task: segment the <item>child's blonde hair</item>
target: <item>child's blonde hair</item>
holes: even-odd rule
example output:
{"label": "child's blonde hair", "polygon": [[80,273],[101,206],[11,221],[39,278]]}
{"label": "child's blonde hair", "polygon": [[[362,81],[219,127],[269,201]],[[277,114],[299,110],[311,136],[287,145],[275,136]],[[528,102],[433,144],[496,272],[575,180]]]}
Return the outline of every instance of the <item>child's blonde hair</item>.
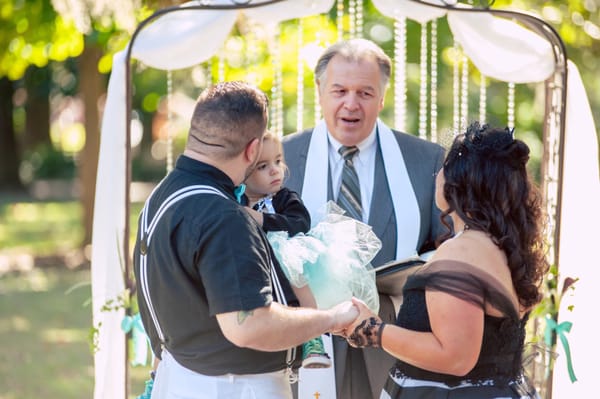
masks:
{"label": "child's blonde hair", "polygon": [[282,144],[281,139],[278,135],[271,131],[267,130],[263,136],[263,142],[268,140],[272,140],[273,141],[282,149]]}

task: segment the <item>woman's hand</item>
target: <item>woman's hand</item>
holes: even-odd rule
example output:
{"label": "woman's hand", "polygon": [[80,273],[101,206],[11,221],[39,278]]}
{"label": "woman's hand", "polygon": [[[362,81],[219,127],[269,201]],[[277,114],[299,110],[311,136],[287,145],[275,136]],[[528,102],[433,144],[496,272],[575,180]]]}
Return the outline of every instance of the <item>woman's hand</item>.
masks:
{"label": "woman's hand", "polygon": [[378,317],[377,314],[373,313],[367,305],[361,300],[357,298],[353,297],[352,302],[357,308],[359,313],[358,316],[353,324],[346,327],[350,334],[360,322],[371,317]]}
{"label": "woman's hand", "polygon": [[359,314],[356,320],[345,330],[350,335],[346,337],[349,345],[356,348],[369,347],[381,347],[381,335],[385,325],[379,317],[368,308],[364,302],[354,297],[351,302],[359,309]]}

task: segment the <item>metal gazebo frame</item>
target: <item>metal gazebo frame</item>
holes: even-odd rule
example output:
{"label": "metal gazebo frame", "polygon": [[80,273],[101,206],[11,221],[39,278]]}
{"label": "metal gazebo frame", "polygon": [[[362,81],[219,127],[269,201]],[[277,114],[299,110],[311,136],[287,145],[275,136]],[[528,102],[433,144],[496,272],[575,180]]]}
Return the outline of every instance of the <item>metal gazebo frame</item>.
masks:
{"label": "metal gazebo frame", "polygon": [[[420,0],[409,0],[424,6],[433,7],[463,13],[486,13],[503,18],[515,20],[546,39],[551,44],[555,63],[555,69],[551,76],[545,80],[545,104],[543,134],[544,150],[542,161],[542,187],[545,205],[550,222],[545,236],[550,247],[549,255],[551,264],[559,260],[559,237],[561,217],[561,189],[563,182],[563,166],[565,134],[567,79],[567,57],[565,45],[555,29],[542,19],[532,14],[519,11],[492,9],[488,7],[468,8],[447,4],[441,5],[433,4]],[[130,232],[129,224],[131,192],[131,127],[132,103],[132,50],[138,34],[152,22],[169,13],[193,10],[239,10],[262,7],[288,0],[231,0],[231,5],[190,4],[169,7],[157,11],[141,22],[133,33],[126,54],[126,109],[125,168],[126,172],[125,187],[125,226],[122,252],[124,256],[124,278],[126,287],[133,288],[131,265],[129,240]],[[551,378],[546,389],[551,389]]]}

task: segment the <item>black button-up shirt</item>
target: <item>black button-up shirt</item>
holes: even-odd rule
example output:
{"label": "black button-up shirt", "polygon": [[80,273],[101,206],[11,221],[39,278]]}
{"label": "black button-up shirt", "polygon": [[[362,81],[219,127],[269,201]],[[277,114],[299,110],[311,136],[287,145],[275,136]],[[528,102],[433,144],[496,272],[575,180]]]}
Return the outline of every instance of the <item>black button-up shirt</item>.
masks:
{"label": "black button-up shirt", "polygon": [[[152,304],[165,338],[164,346],[180,364],[201,374],[210,375],[262,373],[285,369],[285,352],[263,352],[235,346],[225,338],[219,327],[215,316],[222,313],[251,310],[269,305],[273,299],[270,271],[271,261],[276,262],[269,244],[260,227],[235,200],[233,183],[227,175],[216,168],[182,155],[177,161],[175,169],[162,181],[149,200],[149,221],[154,216],[162,203],[175,191],[191,185],[209,185],[224,193],[228,198],[213,194],[198,194],[182,199],[169,208],[162,216],[154,232],[147,250],[147,285]],[[141,289],[140,272],[140,242],[139,233],[134,252],[134,267],[140,312],[155,354],[160,357],[161,345]],[[289,301],[297,303],[287,281],[277,264],[276,269]]]}

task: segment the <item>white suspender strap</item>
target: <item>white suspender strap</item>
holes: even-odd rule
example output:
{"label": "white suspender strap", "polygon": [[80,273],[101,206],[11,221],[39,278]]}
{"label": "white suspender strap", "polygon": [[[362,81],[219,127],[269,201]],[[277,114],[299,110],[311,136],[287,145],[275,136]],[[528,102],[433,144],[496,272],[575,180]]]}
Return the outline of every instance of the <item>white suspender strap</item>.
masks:
{"label": "white suspender strap", "polygon": [[150,222],[148,222],[148,205],[154,191],[147,200],[142,211],[141,217],[140,256],[140,282],[142,293],[147,304],[149,312],[161,343],[164,343],[164,336],[156,315],[150,294],[147,273],[147,251],[154,231],[158,222],[162,216],[169,208],[180,200],[192,195],[203,194],[212,194],[221,196],[227,199],[227,196],[215,188],[207,185],[193,185],[181,189],[171,194],[160,206],[158,210]]}
{"label": "white suspender strap", "polygon": [[[276,272],[275,267],[271,259],[270,261],[270,266],[272,283],[274,287],[274,293],[276,301],[282,304],[287,306],[287,301],[282,287],[279,279]],[[286,365],[287,367],[286,372],[290,383],[295,383],[298,379],[297,373],[294,372],[292,368],[293,363],[296,356],[296,346],[288,349],[286,355]]]}
{"label": "white suspender strap", "polygon": [[[154,231],[159,220],[170,207],[179,201],[192,195],[203,194],[209,194],[218,195],[227,199],[228,197],[216,188],[206,185],[193,185],[182,188],[173,193],[162,203],[150,222],[148,222],[148,206],[154,191],[151,193],[144,206],[141,214],[140,259],[140,282],[142,293],[146,302],[149,312],[161,343],[164,344],[164,335],[160,326],[151,298],[149,288],[147,272],[147,251]],[[272,260],[270,258],[270,272],[276,301],[287,306],[287,301]],[[289,378],[294,383],[295,375],[291,370],[291,366],[296,354],[296,347],[288,349],[286,356],[286,363],[288,367]]]}

